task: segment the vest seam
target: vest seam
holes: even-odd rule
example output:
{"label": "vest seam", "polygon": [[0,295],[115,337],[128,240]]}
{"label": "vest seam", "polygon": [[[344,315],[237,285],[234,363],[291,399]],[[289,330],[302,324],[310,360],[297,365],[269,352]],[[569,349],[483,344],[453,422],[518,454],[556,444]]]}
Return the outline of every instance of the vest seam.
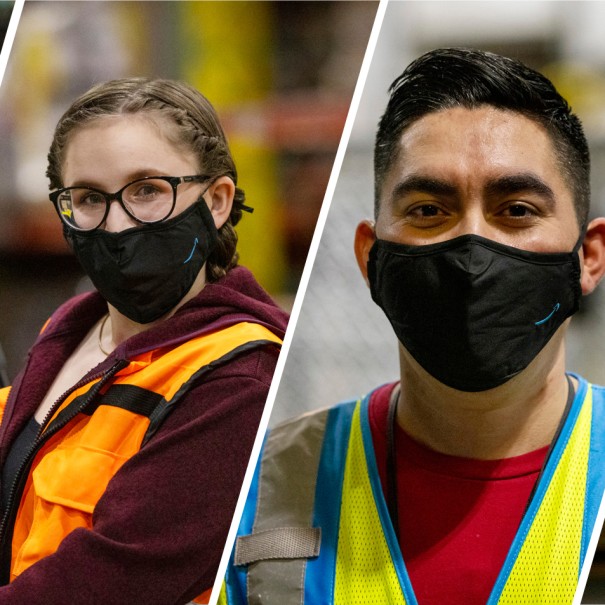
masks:
{"label": "vest seam", "polygon": [[275,344],[274,341],[260,339],[247,342],[238,346],[217,359],[201,367],[192,374],[179,388],[169,400],[164,397],[160,400],[149,417],[149,426],[142,440],[141,448],[154,436],[169,414],[175,406],[190,389],[195,382],[209,373],[246,351],[270,344]]}

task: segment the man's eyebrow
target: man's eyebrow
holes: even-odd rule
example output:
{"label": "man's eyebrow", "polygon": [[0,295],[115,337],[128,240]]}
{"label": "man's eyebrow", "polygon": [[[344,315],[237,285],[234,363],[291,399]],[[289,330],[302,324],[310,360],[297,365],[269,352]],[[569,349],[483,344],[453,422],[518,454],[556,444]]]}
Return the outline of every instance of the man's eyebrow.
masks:
{"label": "man's eyebrow", "polygon": [[[550,186],[535,174],[529,172],[502,176],[489,181],[484,192],[488,197],[494,197],[529,192],[537,194],[544,198],[549,208],[553,208],[556,200],[555,195]],[[435,195],[454,196],[457,192],[456,186],[446,181],[423,175],[413,174],[406,177],[394,187],[392,195],[393,200],[411,193],[424,193]]]}
{"label": "man's eyebrow", "polygon": [[432,195],[442,195],[451,196],[456,194],[457,188],[446,181],[426,176],[413,174],[406,177],[395,186],[392,193],[392,199],[394,200],[398,198],[414,192],[431,194]]}
{"label": "man's eyebrow", "polygon": [[485,188],[485,194],[489,197],[496,197],[504,195],[518,194],[524,192],[534,193],[542,197],[546,202],[550,209],[554,207],[556,199],[553,190],[543,180],[533,173],[520,173],[518,174],[508,175],[494,179],[488,182]]}

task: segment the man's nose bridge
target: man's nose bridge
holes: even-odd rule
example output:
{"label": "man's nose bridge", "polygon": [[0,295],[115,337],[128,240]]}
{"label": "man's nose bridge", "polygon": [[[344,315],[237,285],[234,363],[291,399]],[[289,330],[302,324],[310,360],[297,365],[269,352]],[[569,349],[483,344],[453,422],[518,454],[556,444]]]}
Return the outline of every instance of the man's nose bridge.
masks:
{"label": "man's nose bridge", "polygon": [[[489,239],[493,239],[490,225],[484,211],[484,206],[481,200],[474,200],[474,203],[466,200],[460,223],[458,235],[475,235]],[[481,246],[468,242],[461,258],[462,265],[469,275],[481,275],[486,269],[489,262]]]}
{"label": "man's nose bridge", "polygon": [[465,203],[464,208],[459,226],[459,235],[477,235],[488,238],[490,237],[490,226],[483,210],[483,204],[479,203]]}

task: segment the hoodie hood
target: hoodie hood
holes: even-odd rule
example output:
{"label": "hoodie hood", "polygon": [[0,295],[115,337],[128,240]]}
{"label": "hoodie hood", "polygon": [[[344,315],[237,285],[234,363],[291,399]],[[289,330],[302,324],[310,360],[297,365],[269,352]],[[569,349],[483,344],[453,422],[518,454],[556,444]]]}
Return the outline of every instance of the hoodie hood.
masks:
{"label": "hoodie hood", "polygon": [[129,357],[162,346],[175,346],[193,337],[225,328],[240,322],[258,323],[269,329],[277,336],[283,339],[288,321],[288,314],[280,309],[256,281],[251,272],[243,267],[236,267],[217,282],[206,284],[203,290],[195,297],[178,309],[174,315],[155,326],[133,337],[116,348],[115,355]]}
{"label": "hoodie hood", "polygon": [[[216,282],[207,284],[200,293],[177,310],[174,315],[141,333],[134,336],[120,344],[106,359],[89,373],[103,371],[119,359],[128,360],[136,355],[162,347],[177,345],[191,338],[245,321],[261,324],[283,339],[289,315],[277,306],[257,282],[250,271],[243,267],[234,267],[227,275]],[[19,430],[34,412],[37,406],[49,389],[56,375],[56,366],[64,363],[93,326],[107,313],[107,302],[95,291],[76,296],[60,306],[44,326],[34,346],[30,349],[24,369],[13,382],[11,397],[12,402],[7,408],[7,416],[15,415],[15,430]],[[20,388],[25,369],[29,373],[26,388]],[[12,404],[17,396],[21,402],[19,406]]]}
{"label": "hoodie hood", "polygon": [[[208,283],[199,294],[177,310],[174,315],[121,343],[109,357],[127,358],[158,347],[175,346],[193,337],[227,327],[243,321],[258,323],[266,327],[279,337],[283,339],[289,315],[278,307],[258,283],[250,271],[243,267],[236,267],[215,283]],[[41,332],[38,342],[53,340],[55,336],[65,337],[68,332],[74,348],[92,327],[107,311],[107,304],[98,292],[94,291],[70,299],[56,311]]]}

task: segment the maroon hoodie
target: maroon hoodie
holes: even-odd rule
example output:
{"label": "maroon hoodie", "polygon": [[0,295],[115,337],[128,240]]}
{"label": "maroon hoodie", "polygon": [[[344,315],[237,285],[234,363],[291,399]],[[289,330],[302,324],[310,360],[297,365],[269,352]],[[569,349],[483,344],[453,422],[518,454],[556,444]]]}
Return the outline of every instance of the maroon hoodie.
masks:
{"label": "maroon hoodie", "polygon": [[[181,401],[142,450],[125,463],[109,483],[93,514],[93,530],[77,529],[65,538],[56,553],[34,564],[9,585],[0,588],[0,603],[8,605],[75,605],[121,605],[182,605],[212,586],[279,352],[271,345],[249,351],[213,371]],[[246,268],[238,267],[214,284],[208,284],[199,295],[180,308],[174,316],[122,343],[95,371],[146,351],[185,341],[195,336],[243,321],[258,322],[283,338],[288,316],[273,303]],[[9,446],[35,412],[65,360],[108,308],[99,294],[90,293],[72,299],[59,308],[31,350],[25,368],[15,382],[8,401],[0,433],[0,466],[5,461]]]}

